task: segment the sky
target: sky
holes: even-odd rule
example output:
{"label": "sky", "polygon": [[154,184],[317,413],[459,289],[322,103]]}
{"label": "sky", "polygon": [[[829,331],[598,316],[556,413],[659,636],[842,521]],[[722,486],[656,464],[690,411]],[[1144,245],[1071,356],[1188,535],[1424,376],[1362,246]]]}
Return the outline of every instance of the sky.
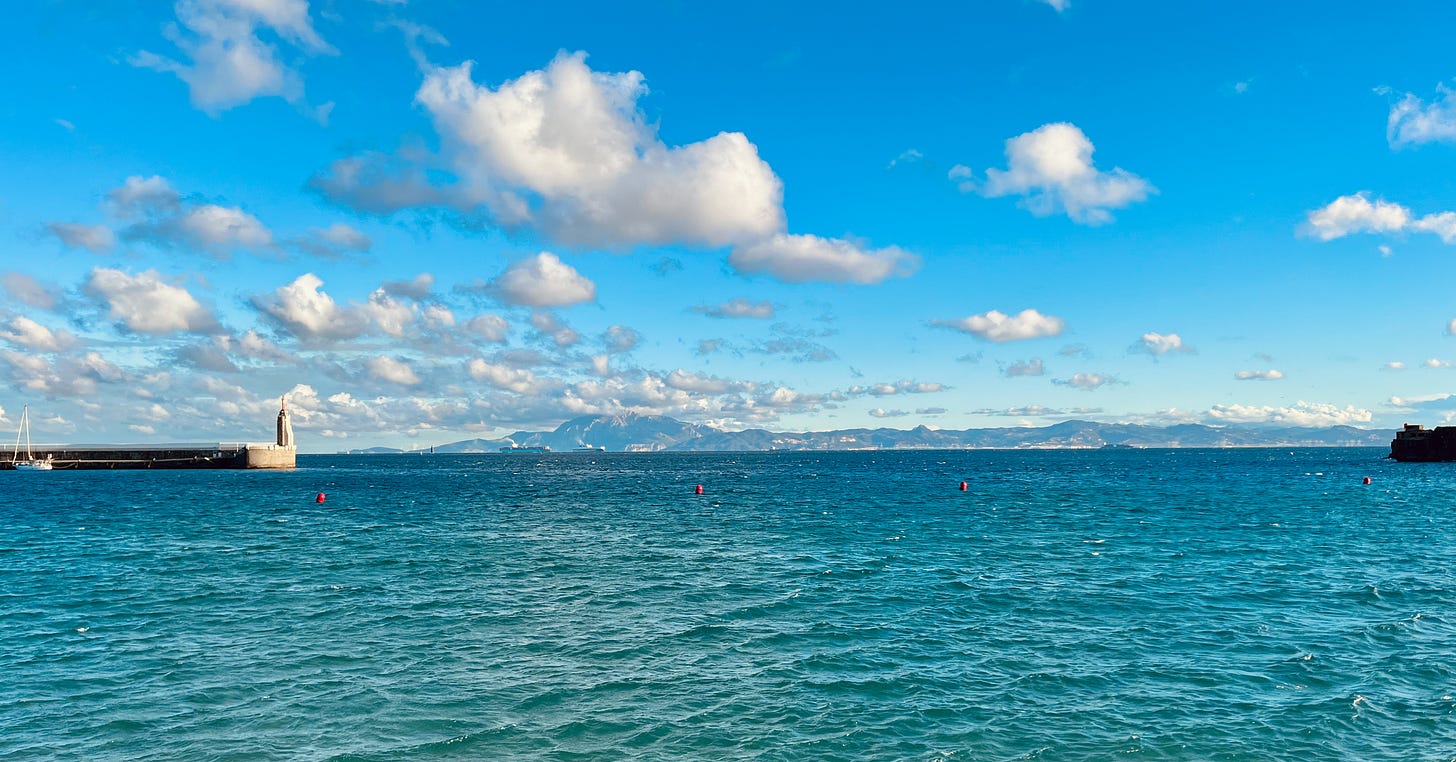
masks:
{"label": "sky", "polygon": [[1456,420],[1456,303],[1442,286],[1456,281],[1456,57],[1447,40],[1456,12],[1451,2],[1182,3],[1099,0],[979,0],[963,3],[481,3],[445,0],[184,0],[169,2],[48,0],[12,6],[0,37],[0,274],[0,425],[13,429],[27,404],[37,442],[266,441],[285,395],[304,452],[379,446],[409,448],[550,428],[579,415],[657,414],[733,430],[1041,426],[1069,419],[1149,424],[1434,425]]}

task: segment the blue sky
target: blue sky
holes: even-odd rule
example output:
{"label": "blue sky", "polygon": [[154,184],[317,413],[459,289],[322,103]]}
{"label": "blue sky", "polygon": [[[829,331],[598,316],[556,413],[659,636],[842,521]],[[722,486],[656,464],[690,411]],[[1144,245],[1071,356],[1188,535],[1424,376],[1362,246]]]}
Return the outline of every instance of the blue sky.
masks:
{"label": "blue sky", "polygon": [[278,396],[287,394],[304,449],[326,451],[378,444],[411,447],[551,426],[576,415],[638,412],[736,428],[971,427],[1043,425],[1071,418],[1152,423],[1394,426],[1456,418],[1456,306],[1440,287],[1456,274],[1456,60],[1444,36],[1456,18],[1450,3],[1224,3],[992,0],[960,4],[524,4],[271,0],[91,3],[56,0],[16,7],[0,37],[8,98],[0,112],[0,424],[13,425],[26,403],[41,441],[265,439]]}

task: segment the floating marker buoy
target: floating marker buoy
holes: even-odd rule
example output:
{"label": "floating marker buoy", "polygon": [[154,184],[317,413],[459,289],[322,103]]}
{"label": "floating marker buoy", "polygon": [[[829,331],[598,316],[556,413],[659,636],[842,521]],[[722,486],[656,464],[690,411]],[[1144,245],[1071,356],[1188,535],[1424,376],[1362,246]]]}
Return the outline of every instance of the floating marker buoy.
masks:
{"label": "floating marker buoy", "polygon": [[968,491],[968,484],[965,480],[959,483],[959,491]]}
{"label": "floating marker buoy", "polygon": [[702,484],[697,484],[695,490],[695,494],[700,495],[704,494],[704,489]]}
{"label": "floating marker buoy", "polygon": [[1365,485],[1369,485],[1373,482],[1372,481],[1371,477],[1365,476],[1362,483]]}
{"label": "floating marker buoy", "polygon": [[316,497],[316,503],[322,504],[326,501],[326,496],[324,492],[319,492]]}

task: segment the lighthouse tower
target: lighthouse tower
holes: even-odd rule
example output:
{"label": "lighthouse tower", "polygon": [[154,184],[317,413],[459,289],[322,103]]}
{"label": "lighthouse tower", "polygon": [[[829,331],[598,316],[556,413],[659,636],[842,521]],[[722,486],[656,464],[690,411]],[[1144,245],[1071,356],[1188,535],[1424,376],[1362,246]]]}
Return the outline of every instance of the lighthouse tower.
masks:
{"label": "lighthouse tower", "polygon": [[277,419],[277,437],[276,444],[281,447],[286,447],[291,448],[295,446],[293,430],[290,417],[286,405],[286,398],[280,397],[281,407]]}

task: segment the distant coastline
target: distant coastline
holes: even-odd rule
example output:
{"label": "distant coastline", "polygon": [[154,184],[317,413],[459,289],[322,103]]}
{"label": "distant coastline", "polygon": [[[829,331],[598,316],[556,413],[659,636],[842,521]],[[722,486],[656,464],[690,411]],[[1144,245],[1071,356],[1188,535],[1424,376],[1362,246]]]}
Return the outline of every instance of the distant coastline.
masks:
{"label": "distant coastline", "polygon": [[663,416],[617,416],[586,416],[572,419],[549,431],[518,431],[499,439],[478,439],[426,444],[415,450],[381,447],[346,450],[345,454],[439,453],[444,454],[499,453],[502,446],[551,448],[553,455],[572,452],[710,452],[959,450],[1104,450],[1213,448],[1346,447],[1388,447],[1393,432],[1344,426],[1321,427],[1215,426],[1184,424],[1164,427],[1071,420],[1042,427],[973,428],[961,430],[937,429],[921,426],[910,429],[847,429],[817,432],[776,432],[760,429],[727,431],[704,425],[687,423]]}

